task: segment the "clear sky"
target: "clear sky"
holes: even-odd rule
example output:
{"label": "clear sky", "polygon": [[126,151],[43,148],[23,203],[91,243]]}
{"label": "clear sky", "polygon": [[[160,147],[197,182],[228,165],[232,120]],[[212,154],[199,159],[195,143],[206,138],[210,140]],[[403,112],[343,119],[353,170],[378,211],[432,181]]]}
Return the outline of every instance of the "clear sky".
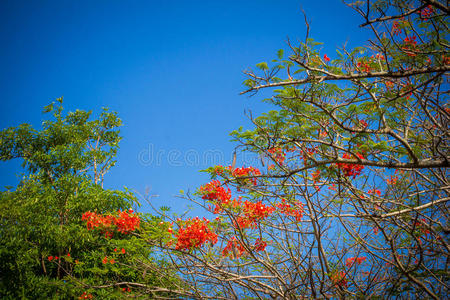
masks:
{"label": "clear sky", "polygon": [[[151,194],[160,195],[153,200],[157,206],[167,205],[180,212],[188,204],[175,197],[181,189],[193,191],[209,179],[207,175],[198,171],[214,164],[229,165],[235,144],[231,143],[229,133],[240,126],[251,127],[243,111],[250,110],[256,115],[271,108],[260,102],[262,94],[250,98],[238,95],[243,89],[243,70],[256,64],[276,57],[276,50],[286,47],[287,36],[293,42],[304,39],[306,30],[301,9],[305,10],[311,25],[311,37],[324,43],[322,52],[334,59],[335,49],[348,41],[350,45],[365,44],[364,32],[358,28],[361,18],[339,0],[313,1],[309,0],[183,1],[92,0],[54,1],[37,0],[33,1],[1,0],[0,5],[0,89],[1,98],[0,129],[27,122],[39,129],[43,119],[42,108],[62,95],[66,110],[93,110],[96,114],[105,106],[117,112],[124,123],[121,133],[123,139],[118,156],[118,163],[106,178],[106,187],[121,189],[124,185],[143,194],[148,186]],[[21,168],[18,162],[0,162],[0,186],[16,185]]]}

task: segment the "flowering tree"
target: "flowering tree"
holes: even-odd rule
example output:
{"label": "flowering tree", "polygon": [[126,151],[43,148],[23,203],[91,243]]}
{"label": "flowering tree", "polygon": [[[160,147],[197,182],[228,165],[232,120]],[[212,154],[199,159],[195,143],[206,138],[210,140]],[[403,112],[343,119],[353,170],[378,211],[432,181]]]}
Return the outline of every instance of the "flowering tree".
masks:
{"label": "flowering tree", "polygon": [[207,169],[213,180],[200,187],[197,193],[185,197],[199,204],[215,216],[211,218],[171,219],[161,223],[160,248],[171,258],[189,286],[185,293],[191,297],[220,299],[243,298],[282,298],[291,299],[325,297],[423,297],[439,299],[448,295],[449,228],[448,211],[449,124],[448,75],[450,59],[448,52],[448,6],[441,1],[426,0],[420,1],[359,1],[347,4],[364,18],[361,26],[372,30],[372,38],[367,46],[352,49],[342,48],[335,54],[321,53],[320,44],[309,37],[297,45],[288,42],[291,53],[285,58],[281,49],[270,67],[266,62],[257,65],[258,71],[247,70],[246,93],[255,94],[260,90],[273,89],[273,96],[265,100],[277,108],[251,120],[256,128],[246,131],[239,130],[232,133],[241,148],[261,156],[261,163],[247,167],[217,166]]}
{"label": "flowering tree", "polygon": [[[142,217],[129,210],[137,204],[134,195],[127,191],[103,189],[103,177],[113,165],[120,138],[118,128],[122,123],[115,113],[104,111],[96,120],[89,120],[91,112],[79,111],[63,115],[62,98],[45,108],[44,113],[53,113],[53,117],[45,121],[41,130],[36,130],[26,124],[0,131],[0,160],[22,159],[27,172],[15,190],[11,187],[0,193],[0,299],[87,299],[95,297],[106,299],[122,298],[126,295],[136,295],[134,285],[170,286],[172,278],[171,274],[156,272],[164,262],[151,257],[152,249],[148,244],[132,235],[135,230],[147,228],[140,225]],[[138,262],[147,266],[140,273],[130,267]],[[147,216],[146,225],[155,219]]]}

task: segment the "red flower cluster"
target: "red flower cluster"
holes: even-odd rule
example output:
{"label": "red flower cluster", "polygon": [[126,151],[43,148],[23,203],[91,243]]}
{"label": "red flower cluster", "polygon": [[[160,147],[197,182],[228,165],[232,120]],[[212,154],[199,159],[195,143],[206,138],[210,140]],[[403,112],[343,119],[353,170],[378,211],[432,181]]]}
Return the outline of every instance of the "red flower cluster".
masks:
{"label": "red flower cluster", "polygon": [[[226,247],[222,250],[222,256],[224,257],[229,256],[232,258],[236,258],[240,257],[247,252],[241,241],[235,238],[237,237],[232,237],[227,243]],[[267,245],[267,242],[263,241],[262,239],[258,238],[255,242],[253,249],[255,251],[264,251]]]}
{"label": "red flower cluster", "polygon": [[392,32],[394,35],[398,35],[403,31],[401,30],[403,29],[399,28],[399,24],[398,21],[394,21],[393,24],[392,28]]}
{"label": "red flower cluster", "polygon": [[359,265],[360,264],[366,260],[366,257],[351,257],[346,260],[346,266],[348,267],[352,267],[355,263]]}
{"label": "red flower cluster", "polygon": [[98,227],[101,228],[108,228],[112,226],[114,219],[114,217],[110,215],[103,216],[103,215],[88,211],[89,212],[85,212],[82,216],[82,220],[87,222],[87,229],[90,230]]}
{"label": "red flower cluster", "polygon": [[55,256],[48,256],[48,260],[50,261],[54,260],[58,260],[60,258],[57,256],[53,257]]}
{"label": "red flower cluster", "polygon": [[286,155],[283,151],[283,149],[279,147],[275,147],[267,150],[269,153],[271,158],[275,160],[279,165],[283,165],[286,157]]}
{"label": "red flower cluster", "polygon": [[[364,169],[364,165],[353,164],[341,163],[337,163],[337,167],[343,171],[344,175],[348,177],[353,176],[354,179],[356,176],[361,174],[362,169]],[[344,153],[342,158],[346,159],[350,159],[352,158],[350,154],[346,153]],[[359,153],[355,153],[360,159],[364,159],[363,155]]]}
{"label": "red flower cluster", "polygon": [[430,5],[429,5],[423,9],[419,11],[420,15],[420,17],[426,20],[429,19],[432,14],[433,14],[434,10],[432,6]]}
{"label": "red flower cluster", "polygon": [[202,199],[214,201],[217,200],[222,203],[223,202],[227,203],[231,198],[231,192],[229,188],[225,189],[218,180],[213,180],[205,185],[200,187],[200,194],[202,195]]}
{"label": "red flower cluster", "polygon": [[390,185],[394,185],[396,184],[398,180],[398,176],[392,176],[391,174],[390,179],[386,179],[386,183]]}
{"label": "red flower cluster", "polygon": [[93,298],[92,294],[88,294],[85,292],[84,291],[82,295],[77,298],[80,299],[91,299]]}
{"label": "red flower cluster", "polygon": [[243,255],[246,251],[244,247],[240,241],[239,241],[234,237],[233,237],[227,242],[227,246],[222,250],[222,256],[226,257],[227,256],[231,256],[231,258],[237,258]]}
{"label": "red flower cluster", "polygon": [[385,84],[387,88],[387,89],[391,89],[394,85],[394,82],[390,81],[386,81]]}
{"label": "red flower cluster", "polygon": [[360,120],[359,122],[362,127],[364,128],[368,127],[368,123],[364,120]]}
{"label": "red flower cluster", "polygon": [[267,242],[263,241],[263,240],[259,238],[255,241],[254,250],[255,251],[264,251],[267,246]]}
{"label": "red flower cluster", "polygon": [[139,216],[135,215],[131,209],[128,211],[118,212],[118,217],[114,219],[114,223],[117,227],[117,230],[122,233],[126,234],[139,228],[140,224],[140,220]]}
{"label": "red flower cluster", "polygon": [[262,220],[269,216],[276,209],[273,207],[264,205],[261,201],[254,203],[249,201],[245,201],[243,209],[244,217],[237,218],[237,222],[240,228],[246,228],[250,227],[252,228],[256,228],[257,222]]}
{"label": "red flower cluster", "polygon": [[340,271],[335,273],[331,276],[331,279],[335,285],[336,285],[347,288],[348,286],[348,282],[346,278],[346,274],[344,271]]}
{"label": "red flower cluster", "polygon": [[323,57],[326,62],[329,62],[330,60],[330,59],[325,53],[324,57]]}
{"label": "red flower cluster", "polygon": [[[261,175],[261,173],[259,170],[259,169],[251,167],[243,167],[241,168],[236,168],[232,170],[232,176],[236,178],[254,176]],[[245,184],[247,180],[248,180],[254,185],[258,184],[257,183],[257,179],[255,178],[250,178],[246,179],[245,178],[244,182],[240,182]],[[229,168],[231,169],[231,165]]]}
{"label": "red flower cluster", "polygon": [[290,203],[286,203],[286,199],[282,199],[282,203],[277,203],[276,206],[280,209],[280,213],[284,214],[287,216],[293,216],[297,222],[300,222],[303,216],[304,212],[304,207],[302,203],[301,202],[297,202],[293,208]]}
{"label": "red flower cluster", "polygon": [[407,53],[408,56],[416,56],[416,53],[415,53],[417,45],[416,38],[416,36],[411,36],[413,37],[407,37],[404,39],[404,43],[402,49],[403,50]]}
{"label": "red flower cluster", "polygon": [[202,199],[206,200],[215,201],[215,206],[214,210],[209,207],[209,210],[216,214],[222,212],[223,208],[230,206],[236,207],[240,205],[241,201],[235,199],[231,201],[231,190],[228,188],[225,189],[218,180],[214,180],[201,187],[199,193],[202,195]]}
{"label": "red flower cluster", "polygon": [[381,196],[381,191],[377,189],[372,189],[368,191],[368,194],[378,194],[376,195]]}
{"label": "red flower cluster", "polygon": [[430,232],[426,227],[429,225],[425,219],[421,219],[418,221],[414,222],[414,227],[418,229],[422,234],[429,234]]}
{"label": "red flower cluster", "polygon": [[89,230],[96,228],[102,229],[106,231],[105,237],[112,237],[112,233],[110,231],[114,225],[118,229],[116,230],[125,234],[126,234],[139,228],[140,223],[140,219],[138,215],[133,214],[133,210],[129,209],[131,210],[121,212],[119,209],[118,216],[107,215],[105,216],[90,211],[86,212],[82,215],[82,220],[85,221],[88,229]]}
{"label": "red flower cluster", "polygon": [[209,227],[208,229],[209,220],[205,219],[201,220],[197,217],[195,218],[186,220],[183,225],[180,226],[177,233],[174,234],[177,239],[177,243],[175,248],[178,250],[187,250],[200,247],[205,243],[209,241],[211,244],[215,244],[217,241],[217,236]]}
{"label": "red flower cluster", "polygon": [[106,255],[102,260],[103,265],[104,264],[107,264],[109,262],[112,264],[116,263],[114,262],[116,261],[112,258],[111,257],[110,261]]}
{"label": "red flower cluster", "polygon": [[364,60],[362,60],[357,63],[357,68],[359,71],[363,71],[367,73],[369,73],[371,70],[372,69],[369,63],[371,62],[367,62]]}
{"label": "red flower cluster", "polygon": [[[122,254],[125,254],[126,252],[124,248],[122,248],[121,251]],[[116,248],[115,247],[114,252],[117,252],[119,250]]]}
{"label": "red flower cluster", "polygon": [[318,146],[317,148],[317,146],[313,148],[305,148],[305,151],[301,150],[300,153],[301,154],[303,155],[303,159],[306,161],[308,158],[316,153],[317,153]]}

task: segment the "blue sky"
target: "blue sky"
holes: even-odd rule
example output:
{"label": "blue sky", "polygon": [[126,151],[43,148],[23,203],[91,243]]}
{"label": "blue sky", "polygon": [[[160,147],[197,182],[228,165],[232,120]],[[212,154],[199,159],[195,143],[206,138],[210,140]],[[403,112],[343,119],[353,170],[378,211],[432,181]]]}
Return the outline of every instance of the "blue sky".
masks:
{"label": "blue sky", "polygon": [[[41,108],[63,95],[66,111],[78,109],[93,110],[95,115],[105,106],[117,112],[124,123],[121,133],[123,137],[116,167],[106,177],[106,187],[121,189],[124,185],[143,194],[148,186],[150,193],[160,196],[153,199],[156,206],[167,205],[180,212],[188,204],[175,197],[181,189],[193,191],[209,179],[206,174],[198,172],[214,163],[229,164],[235,144],[231,143],[229,133],[240,126],[252,127],[243,112],[250,109],[255,115],[270,109],[267,105],[261,103],[262,94],[250,98],[238,95],[244,88],[242,82],[245,78],[241,71],[262,61],[268,61],[275,57],[277,49],[286,48],[287,36],[294,42],[304,38],[306,29],[300,8],[304,9],[310,21],[311,29],[310,36],[324,43],[322,52],[335,58],[335,49],[348,41],[350,46],[366,44],[364,32],[357,27],[363,20],[339,0],[317,1],[296,0],[280,1],[150,1],[26,1],[4,0],[0,2],[0,89],[2,104],[0,129],[27,122],[39,129],[43,117]],[[20,161],[0,162],[0,186],[16,185],[20,171]]]}

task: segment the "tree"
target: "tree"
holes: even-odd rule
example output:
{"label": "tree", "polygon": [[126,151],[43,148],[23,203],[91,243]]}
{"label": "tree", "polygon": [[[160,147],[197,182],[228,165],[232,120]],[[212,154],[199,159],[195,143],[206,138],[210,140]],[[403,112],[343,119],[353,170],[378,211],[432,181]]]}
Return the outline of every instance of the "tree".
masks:
{"label": "tree", "polygon": [[307,35],[305,40],[297,45],[288,42],[290,54],[285,58],[282,49],[269,67],[267,62],[257,64],[258,71],[247,71],[246,93],[256,94],[260,90],[273,89],[273,96],[267,99],[276,109],[255,118],[250,115],[255,128],[247,131],[237,130],[232,133],[240,148],[261,157],[261,165],[237,168],[218,166],[207,169],[213,180],[200,188],[196,195],[184,196],[215,215],[215,219],[170,219],[165,212],[160,212],[168,221],[162,225],[167,231],[161,241],[161,248],[175,263],[176,268],[190,287],[186,292],[190,297],[219,299],[258,298],[281,298],[285,299],[346,297],[365,298],[444,298],[448,295],[449,229],[448,209],[449,125],[448,77],[450,58],[448,51],[448,5],[438,1],[358,1],[347,4],[363,17],[362,27],[371,28],[372,38],[367,46],[338,49],[336,55],[321,53],[320,44]]}
{"label": "tree", "polygon": [[[0,160],[22,159],[26,172],[16,189],[9,189],[0,193],[0,271],[1,275],[0,292],[1,299],[46,299],[55,298],[59,299],[90,298],[97,296],[104,298],[124,298],[124,293],[136,295],[135,289],[128,282],[140,283],[144,285],[163,287],[170,283],[172,277],[161,278],[154,269],[166,262],[152,256],[152,247],[129,233],[139,229],[140,218],[152,220],[152,216],[135,215],[130,209],[138,204],[134,195],[128,191],[111,190],[103,188],[104,176],[115,163],[114,159],[121,139],[118,128],[122,123],[115,113],[104,110],[96,120],[89,120],[92,113],[78,110],[63,116],[62,99],[45,107],[44,112],[53,114],[53,119],[44,121],[42,130],[36,130],[26,124],[0,131]],[[93,214],[109,213],[108,219],[123,230],[119,232],[107,231],[105,226],[100,232],[86,229],[81,217],[88,210]],[[144,275],[130,268],[136,261],[144,262],[149,270]],[[135,220],[133,227],[127,227],[130,220]]]}

